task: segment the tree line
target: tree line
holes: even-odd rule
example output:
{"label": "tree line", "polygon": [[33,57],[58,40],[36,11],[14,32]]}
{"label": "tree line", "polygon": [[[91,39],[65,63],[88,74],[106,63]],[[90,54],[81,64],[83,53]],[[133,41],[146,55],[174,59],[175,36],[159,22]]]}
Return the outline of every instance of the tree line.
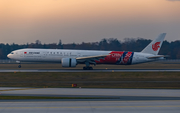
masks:
{"label": "tree line", "polygon": [[[119,51],[132,51],[139,52],[147,46],[152,40],[151,40],[140,38],[135,39],[131,38],[125,38],[124,41],[119,41],[118,39],[114,38],[111,38],[107,39],[102,39],[101,41],[97,42],[83,42],[80,44],[75,43],[63,44],[60,39],[58,43],[44,44],[42,44],[41,41],[37,40],[33,43],[21,44],[21,45],[13,43],[14,44],[5,44],[1,43],[0,46],[0,59],[8,59],[7,56],[11,51],[19,49],[28,48],[35,48],[54,49],[68,49],[87,50],[100,50]],[[169,55],[169,59],[180,59],[180,40],[175,41],[170,42],[166,41],[165,40],[159,53],[159,54],[164,55]]]}

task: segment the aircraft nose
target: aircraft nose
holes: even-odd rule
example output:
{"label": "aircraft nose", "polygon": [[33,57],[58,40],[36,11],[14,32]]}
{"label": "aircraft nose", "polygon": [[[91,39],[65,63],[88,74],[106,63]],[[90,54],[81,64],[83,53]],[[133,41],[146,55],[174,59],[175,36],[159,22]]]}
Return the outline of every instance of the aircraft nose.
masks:
{"label": "aircraft nose", "polygon": [[7,56],[9,59],[11,55],[9,54]]}

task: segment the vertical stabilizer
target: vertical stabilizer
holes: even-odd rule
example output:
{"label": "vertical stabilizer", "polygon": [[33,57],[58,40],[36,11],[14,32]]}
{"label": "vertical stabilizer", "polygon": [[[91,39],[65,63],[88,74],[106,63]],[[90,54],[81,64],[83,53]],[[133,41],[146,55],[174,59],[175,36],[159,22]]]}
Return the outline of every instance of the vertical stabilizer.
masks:
{"label": "vertical stabilizer", "polygon": [[166,35],[166,33],[163,33],[161,34],[155,39],[145,48],[140,52],[144,53],[147,53],[157,55],[161,47],[163,42]]}

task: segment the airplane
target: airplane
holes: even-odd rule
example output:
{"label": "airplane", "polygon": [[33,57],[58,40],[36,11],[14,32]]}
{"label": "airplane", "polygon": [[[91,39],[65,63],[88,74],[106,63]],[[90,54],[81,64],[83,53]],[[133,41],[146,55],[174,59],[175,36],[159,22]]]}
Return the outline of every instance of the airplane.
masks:
{"label": "airplane", "polygon": [[7,55],[7,57],[11,59],[16,60],[19,65],[18,67],[21,68],[21,62],[50,62],[61,63],[63,68],[64,67],[75,67],[79,64],[85,64],[86,66],[82,68],[85,70],[93,70],[93,68],[89,65],[104,64],[124,65],[129,65],[142,63],[156,61],[154,60],[164,59],[165,55],[158,55],[158,53],[162,45],[164,39],[166,35],[166,33],[162,33],[140,52],[120,51],[107,51],[87,50],[78,50],[58,49],[35,49],[29,48],[16,50]]}

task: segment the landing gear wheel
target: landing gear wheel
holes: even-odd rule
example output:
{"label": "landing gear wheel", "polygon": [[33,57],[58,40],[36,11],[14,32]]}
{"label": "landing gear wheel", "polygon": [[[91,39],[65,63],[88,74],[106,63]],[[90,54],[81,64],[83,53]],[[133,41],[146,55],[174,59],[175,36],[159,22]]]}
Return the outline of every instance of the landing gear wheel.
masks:
{"label": "landing gear wheel", "polygon": [[91,67],[83,67],[83,70],[93,70],[93,68]]}
{"label": "landing gear wheel", "polygon": [[18,68],[21,68],[21,65],[19,65]]}

